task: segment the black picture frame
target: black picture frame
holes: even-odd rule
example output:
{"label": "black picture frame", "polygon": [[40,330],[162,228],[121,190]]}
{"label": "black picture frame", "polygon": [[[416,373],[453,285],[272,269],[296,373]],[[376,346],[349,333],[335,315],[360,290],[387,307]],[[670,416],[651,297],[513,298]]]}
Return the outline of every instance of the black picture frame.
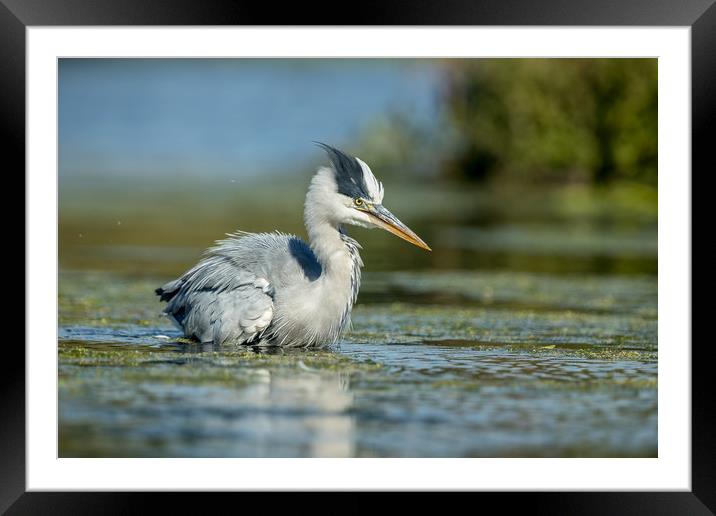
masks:
{"label": "black picture frame", "polygon": [[[0,0],[0,115],[6,179],[20,176],[12,171],[25,169],[25,29],[30,26],[151,25],[523,25],[578,26],[691,26],[692,60],[692,170],[715,171],[716,165],[708,128],[716,118],[716,0],[541,0],[424,0],[412,2],[384,1],[379,4],[351,4],[351,11],[314,4],[296,3],[283,5],[230,0],[207,2],[196,0],[153,1],[123,0]],[[716,507],[716,447],[711,440],[715,433],[707,358],[708,340],[692,344],[692,492],[659,492],[478,494],[510,507],[525,503],[531,512],[562,514],[712,514]],[[25,492],[25,350],[13,339],[7,340],[0,378],[2,417],[0,425],[0,510],[12,514],[82,514],[135,512],[152,498],[161,503],[163,509],[185,513],[207,508],[204,502],[186,494]],[[348,510],[368,509],[373,503],[353,496]],[[255,494],[248,501],[245,494],[226,494],[221,496],[241,496],[243,505],[257,501]],[[321,508],[310,499],[304,502],[314,511]],[[413,500],[424,506],[423,496],[412,496]]]}

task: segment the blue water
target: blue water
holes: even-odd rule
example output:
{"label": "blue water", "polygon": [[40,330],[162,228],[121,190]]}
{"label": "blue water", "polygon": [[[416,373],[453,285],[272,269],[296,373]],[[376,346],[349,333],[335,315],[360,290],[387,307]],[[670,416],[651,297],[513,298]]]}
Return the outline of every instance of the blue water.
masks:
{"label": "blue water", "polygon": [[84,174],[94,177],[147,173],[202,175],[208,172],[243,177],[278,169],[297,161],[316,160],[318,155],[310,141],[317,140],[352,148],[361,131],[387,116],[399,114],[418,124],[428,121],[434,126],[437,115],[440,78],[439,62],[425,60],[335,59],[61,59],[59,66],[59,168],[62,179]]}

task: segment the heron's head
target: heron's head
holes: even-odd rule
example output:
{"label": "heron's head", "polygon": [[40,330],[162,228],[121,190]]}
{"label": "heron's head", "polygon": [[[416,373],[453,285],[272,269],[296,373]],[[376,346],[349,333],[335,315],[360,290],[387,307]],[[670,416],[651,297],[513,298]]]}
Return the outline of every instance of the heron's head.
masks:
{"label": "heron's head", "polygon": [[356,157],[350,156],[326,144],[318,143],[327,153],[331,161],[331,168],[321,168],[313,178],[306,201],[307,212],[318,212],[336,225],[347,224],[369,228],[382,228],[407,241],[426,250],[431,250],[429,246],[387,209],[382,204],[384,194],[383,185],[375,177],[367,164]]}

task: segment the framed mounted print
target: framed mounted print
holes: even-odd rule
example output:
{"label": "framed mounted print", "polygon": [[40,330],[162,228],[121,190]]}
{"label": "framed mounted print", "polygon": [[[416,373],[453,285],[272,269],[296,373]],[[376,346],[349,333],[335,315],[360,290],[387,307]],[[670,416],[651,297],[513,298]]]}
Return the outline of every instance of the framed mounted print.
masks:
{"label": "framed mounted print", "polygon": [[172,9],[67,3],[67,10],[8,2],[2,7],[4,108],[11,148],[26,171],[26,349],[8,361],[2,507],[12,514],[40,513],[50,503],[69,513],[125,496],[124,507],[141,503],[137,494],[97,494],[84,491],[378,491],[531,491],[530,502],[557,513],[571,507],[614,512],[640,506],[701,515],[713,508],[713,450],[701,352],[691,339],[691,164],[710,159],[704,128],[714,113],[710,93],[716,13],[710,2],[689,2],[679,10],[632,1],[613,11],[602,5],[559,5],[425,4],[409,12],[387,3],[381,13],[361,13],[350,26],[323,11],[319,24],[305,12],[274,13],[230,3],[205,9],[186,1]]}

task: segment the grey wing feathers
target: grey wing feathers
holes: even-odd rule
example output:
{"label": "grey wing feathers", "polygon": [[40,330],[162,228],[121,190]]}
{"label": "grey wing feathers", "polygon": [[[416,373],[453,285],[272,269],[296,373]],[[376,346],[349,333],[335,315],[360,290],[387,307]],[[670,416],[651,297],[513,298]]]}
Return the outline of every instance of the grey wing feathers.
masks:
{"label": "grey wing feathers", "polygon": [[253,254],[261,254],[261,249],[256,247],[251,234],[241,237],[235,236],[217,243],[197,265],[178,279],[170,282],[155,291],[162,301],[169,301],[164,311],[180,325],[186,335],[202,341],[220,344],[227,342],[246,343],[258,341],[273,319],[273,288],[262,270],[257,265],[261,259]]}

